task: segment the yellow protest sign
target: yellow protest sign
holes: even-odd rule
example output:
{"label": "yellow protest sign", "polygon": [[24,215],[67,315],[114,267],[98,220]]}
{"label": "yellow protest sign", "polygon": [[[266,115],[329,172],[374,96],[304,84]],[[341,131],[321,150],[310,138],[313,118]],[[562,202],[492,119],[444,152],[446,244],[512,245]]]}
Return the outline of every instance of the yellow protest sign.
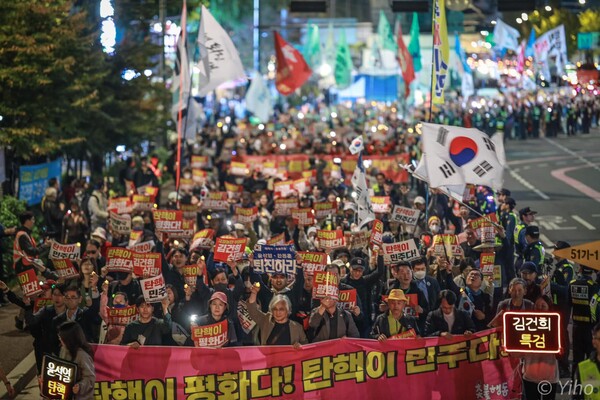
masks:
{"label": "yellow protest sign", "polygon": [[554,250],[553,254],[573,261],[581,265],[598,270],[600,270],[600,241],[593,242],[558,250]]}

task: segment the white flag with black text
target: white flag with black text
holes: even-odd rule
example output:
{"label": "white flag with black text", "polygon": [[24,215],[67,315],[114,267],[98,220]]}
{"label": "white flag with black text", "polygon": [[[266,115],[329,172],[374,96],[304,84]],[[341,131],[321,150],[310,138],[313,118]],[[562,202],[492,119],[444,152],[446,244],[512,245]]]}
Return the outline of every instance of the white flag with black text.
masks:
{"label": "white flag with black text", "polygon": [[200,70],[199,75],[200,75],[199,96],[203,97],[223,83],[234,80],[242,79],[247,80],[245,72],[237,50],[228,34],[214,18],[207,8],[203,5],[200,25],[198,37],[198,44],[200,51],[201,61],[198,66]]}

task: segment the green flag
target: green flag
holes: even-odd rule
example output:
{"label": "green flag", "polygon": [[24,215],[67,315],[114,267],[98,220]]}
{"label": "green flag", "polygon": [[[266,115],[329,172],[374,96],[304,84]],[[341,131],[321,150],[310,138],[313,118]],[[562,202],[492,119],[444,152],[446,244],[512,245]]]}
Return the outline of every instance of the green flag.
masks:
{"label": "green flag", "polygon": [[392,51],[395,53],[397,52],[397,44],[392,30],[383,10],[380,10],[379,20],[378,25],[378,29],[377,31],[381,45],[381,48]]}
{"label": "green flag", "polygon": [[319,33],[319,29],[317,25],[311,24],[308,28],[307,40],[303,51],[305,59],[311,68],[315,70],[320,66],[322,62],[321,57],[321,46]]}
{"label": "green flag", "polygon": [[346,41],[345,31],[343,29],[340,34],[339,42],[338,43],[336,53],[334,74],[337,87],[340,89],[350,86],[352,78],[352,68],[353,66],[349,47]]}
{"label": "green flag", "polygon": [[411,55],[413,59],[414,71],[417,72],[422,69],[421,55],[419,39],[420,33],[418,18],[418,14],[414,11],[411,29],[411,36],[409,45],[408,50]]}

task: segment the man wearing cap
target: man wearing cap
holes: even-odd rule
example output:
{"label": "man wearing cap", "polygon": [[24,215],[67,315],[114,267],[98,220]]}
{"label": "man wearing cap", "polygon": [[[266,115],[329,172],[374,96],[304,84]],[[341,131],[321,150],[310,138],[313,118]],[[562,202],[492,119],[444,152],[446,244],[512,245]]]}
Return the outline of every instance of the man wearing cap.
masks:
{"label": "man wearing cap", "polygon": [[539,268],[536,264],[530,261],[525,261],[522,266],[520,271],[521,277],[526,283],[526,293],[524,298],[531,301],[534,305],[537,299],[542,296],[541,289],[537,281],[538,274]]}
{"label": "man wearing cap", "polygon": [[535,219],[535,215],[538,212],[531,210],[531,207],[526,207],[519,210],[520,221],[515,228],[514,234],[515,250],[518,259],[514,266],[518,268],[522,263],[523,257],[523,253],[527,244],[525,237],[525,228],[533,223]]}
{"label": "man wearing cap", "polygon": [[452,339],[453,335],[469,335],[475,332],[475,327],[469,314],[465,311],[456,308],[457,300],[456,294],[450,290],[442,290],[439,295],[439,308],[430,312],[427,317],[425,334],[427,337],[436,336],[444,337],[448,339]]}
{"label": "man wearing cap", "polygon": [[501,223],[504,228],[510,244],[514,251],[515,237],[514,239],[515,231],[518,222],[518,218],[514,210],[516,203],[514,199],[510,197],[505,197],[499,208],[500,212],[499,219]]}
{"label": "man wearing cap", "polygon": [[417,196],[413,201],[413,208],[420,211],[418,219],[415,227],[415,231],[414,236],[419,236],[421,232],[427,231],[426,222],[427,224],[425,208],[426,208],[426,203],[425,199],[421,196]]}
{"label": "man wearing cap", "polygon": [[572,280],[569,285],[568,300],[572,314],[573,325],[572,332],[573,354],[573,367],[571,373],[574,374],[577,364],[588,357],[593,349],[592,344],[592,329],[593,325],[592,316],[592,307],[594,302],[595,296],[599,291],[599,286],[592,278],[593,270],[581,264],[579,274],[576,279]]}
{"label": "man wearing cap", "polygon": [[409,300],[401,289],[392,289],[385,300],[388,306],[388,310],[385,313],[378,315],[371,330],[370,337],[380,341],[384,341],[393,336],[398,335],[407,335],[407,337],[416,337],[421,335],[417,321],[414,317],[405,314],[404,310]]}
{"label": "man wearing cap", "polygon": [[377,252],[374,267],[376,262],[376,269],[371,269],[365,274],[367,264],[363,258],[355,257],[350,261],[350,273],[340,281],[356,289],[357,297],[359,297],[363,308],[362,311],[365,317],[365,322],[362,329],[361,336],[366,337],[371,327],[372,302],[371,295],[373,287],[378,280],[383,276],[384,268],[383,253]]}
{"label": "man wearing cap", "polygon": [[525,237],[527,244],[523,252],[523,260],[526,261],[533,262],[538,270],[543,262],[545,254],[545,250],[542,244],[539,239],[540,232],[538,227],[533,225],[529,225],[524,229],[525,233]]}
{"label": "man wearing cap", "polygon": [[248,242],[247,247],[254,248],[254,246],[258,240],[256,233],[252,228],[252,224],[248,224],[247,227],[240,223],[234,223],[234,229],[232,233],[236,238],[244,238],[248,237],[249,238]]}
{"label": "man wearing cap", "polygon": [[511,195],[511,191],[505,188],[501,188],[497,193],[497,201],[499,204],[500,205],[505,203],[506,199],[510,197]]}

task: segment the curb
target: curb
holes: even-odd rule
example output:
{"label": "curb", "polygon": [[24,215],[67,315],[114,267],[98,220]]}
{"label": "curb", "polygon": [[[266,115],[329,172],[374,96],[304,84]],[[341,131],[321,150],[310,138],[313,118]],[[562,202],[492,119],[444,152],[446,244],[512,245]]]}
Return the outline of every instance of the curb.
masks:
{"label": "curb", "polygon": [[[36,375],[36,364],[34,351],[32,351],[11,371],[6,375],[18,395],[31,381]],[[4,385],[0,385],[0,399],[8,399],[7,391]]]}

